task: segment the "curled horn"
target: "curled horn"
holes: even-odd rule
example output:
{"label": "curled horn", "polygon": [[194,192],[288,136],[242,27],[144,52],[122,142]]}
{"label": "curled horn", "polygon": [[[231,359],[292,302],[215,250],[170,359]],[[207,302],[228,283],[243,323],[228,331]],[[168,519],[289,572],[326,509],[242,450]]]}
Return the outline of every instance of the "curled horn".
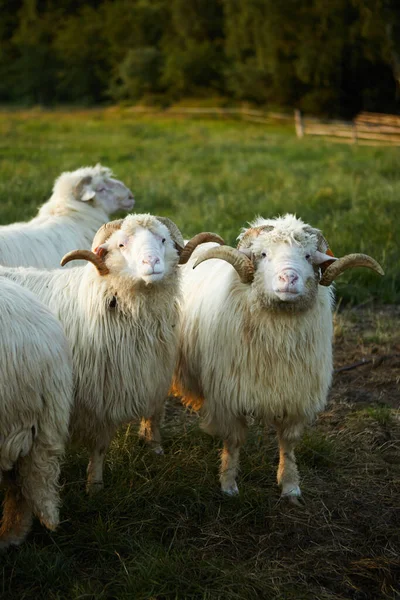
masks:
{"label": "curled horn", "polygon": [[195,248],[200,244],[207,242],[216,242],[220,244],[225,244],[224,240],[216,234],[207,232],[203,232],[196,235],[185,245],[184,239],[179,229],[173,221],[166,217],[155,216],[155,217],[168,228],[177,250],[180,257],[179,264],[186,264]]}
{"label": "curled horn", "polygon": [[64,256],[60,262],[61,266],[65,266],[69,262],[75,260],[86,260],[92,263],[96,268],[100,276],[106,275],[110,272],[108,268],[102,259],[94,253],[88,250],[75,250],[68,253]]}
{"label": "curled horn", "polygon": [[171,219],[164,217],[156,216],[157,219],[167,227],[174,242],[179,255],[180,255],[183,249],[184,245],[184,239],[179,229],[175,223]]}
{"label": "curled horn", "polygon": [[102,244],[106,242],[106,241],[116,230],[120,229],[124,219],[119,219],[107,223],[100,227],[95,236],[92,243],[92,251],[95,252],[98,247]]}
{"label": "curled horn", "polygon": [[91,175],[86,175],[88,176],[83,177],[75,187],[74,190],[74,195],[76,199],[80,199],[84,186],[85,186],[91,183],[93,178]]}
{"label": "curled horn", "polygon": [[221,245],[225,245],[225,241],[218,235],[214,233],[208,232],[202,232],[197,234],[187,242],[181,253],[180,257],[179,264],[186,264],[190,258],[193,252],[198,245],[208,242],[215,242]]}
{"label": "curled horn", "polygon": [[[340,274],[349,269],[359,267],[365,267],[374,271],[380,275],[384,275],[384,271],[377,261],[368,255],[359,253],[355,253],[347,255],[332,262],[328,261],[320,265],[322,275],[319,284],[323,286],[329,286]],[[308,227],[307,226],[306,231],[317,236],[317,247],[319,251],[330,255],[329,245],[319,229]]]}
{"label": "curled horn", "polygon": [[317,247],[318,251],[325,253],[328,248],[329,250],[329,245],[327,241],[320,230],[307,225],[302,229],[308,234],[313,235],[317,237]]}
{"label": "curled horn", "polygon": [[326,268],[319,283],[324,286],[328,286],[342,273],[348,269],[356,267],[366,267],[374,271],[380,275],[384,275],[384,271],[377,261],[371,257],[365,254],[356,253],[347,255],[337,260]]}
{"label": "curled horn", "polygon": [[251,283],[254,279],[254,267],[253,263],[245,254],[234,248],[226,246],[220,247],[213,247],[203,253],[196,261],[193,267],[194,269],[205,260],[216,258],[219,259],[224,260],[234,267],[238,274],[242,283]]}

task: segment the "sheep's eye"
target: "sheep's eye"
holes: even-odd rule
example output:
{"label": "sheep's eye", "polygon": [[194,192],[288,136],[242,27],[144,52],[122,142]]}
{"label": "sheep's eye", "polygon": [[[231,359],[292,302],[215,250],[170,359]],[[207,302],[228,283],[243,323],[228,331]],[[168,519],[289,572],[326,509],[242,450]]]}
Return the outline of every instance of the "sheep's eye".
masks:
{"label": "sheep's eye", "polygon": [[267,256],[266,252],[262,252],[261,256],[264,258],[268,257]]}
{"label": "sheep's eye", "polygon": [[121,242],[119,245],[120,248],[123,248],[124,246],[123,242],[122,244]]}
{"label": "sheep's eye", "polygon": [[310,254],[306,254],[305,258],[307,259],[305,260],[310,260],[311,256]]}
{"label": "sheep's eye", "polygon": [[97,190],[97,192],[101,192],[105,191],[105,188],[101,188]]}
{"label": "sheep's eye", "polygon": [[166,241],[166,238],[163,238],[162,241],[163,245]]}

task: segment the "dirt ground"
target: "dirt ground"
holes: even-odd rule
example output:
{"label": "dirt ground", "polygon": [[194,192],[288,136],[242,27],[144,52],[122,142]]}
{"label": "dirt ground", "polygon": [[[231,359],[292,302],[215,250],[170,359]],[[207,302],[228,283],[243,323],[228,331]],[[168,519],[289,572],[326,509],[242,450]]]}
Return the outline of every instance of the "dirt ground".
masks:
{"label": "dirt ground", "polygon": [[[335,315],[335,334],[334,357],[335,374],[330,397],[331,403],[343,404],[347,403],[368,406],[372,404],[379,406],[386,406],[396,409],[400,409],[400,306],[382,306],[373,310],[364,308],[354,308]],[[365,361],[364,365],[358,364]]]}

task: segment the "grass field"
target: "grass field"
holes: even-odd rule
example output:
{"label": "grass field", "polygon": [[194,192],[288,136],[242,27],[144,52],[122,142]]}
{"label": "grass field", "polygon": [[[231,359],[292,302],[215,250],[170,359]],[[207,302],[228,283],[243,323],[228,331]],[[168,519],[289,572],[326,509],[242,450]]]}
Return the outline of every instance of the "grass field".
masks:
{"label": "grass field", "polygon": [[343,275],[337,286],[343,310],[336,315],[335,367],[370,359],[366,366],[336,373],[327,409],[307,433],[297,451],[306,506],[302,511],[280,503],[275,479],[277,451],[274,433],[254,426],[242,455],[239,498],[227,499],[220,495],[218,483],[218,443],[200,432],[196,416],[183,410],[175,399],[169,404],[164,432],[165,457],[157,457],[138,445],[135,424],[120,431],[107,455],[104,493],[90,499],[84,494],[86,451],[70,451],[63,466],[63,521],[56,533],[47,533],[37,522],[26,544],[0,556],[0,596],[2,600],[163,599],[374,600],[399,598],[400,584],[400,423],[399,414],[400,400],[400,310],[394,305],[400,298],[400,171],[400,149],[350,146],[311,139],[298,141],[291,130],[232,121],[194,120],[136,117],[127,111],[0,113],[0,224],[30,218],[50,194],[52,182],[60,172],[99,161],[108,166],[135,192],[136,210],[171,216],[187,236],[202,230],[216,231],[233,243],[240,228],[256,214],[271,216],[291,211],[323,231],[336,255],[364,250],[380,261],[386,272],[384,279],[362,270]]}
{"label": "grass field", "polygon": [[176,220],[186,236],[201,230],[217,231],[232,244],[241,227],[257,213],[267,217],[292,211],[315,226],[321,227],[336,255],[357,251],[369,253],[382,263],[387,275],[382,279],[365,270],[345,274],[338,283],[339,295],[356,303],[370,299],[393,303],[400,298],[400,218],[400,148],[357,147],[312,139],[296,140],[293,131],[234,121],[192,120],[133,116],[130,112],[114,110],[64,113],[0,113],[0,223],[30,218],[40,204],[48,198],[54,178],[62,171],[99,161],[112,167],[119,178],[127,182],[137,198],[136,210],[166,215]]}

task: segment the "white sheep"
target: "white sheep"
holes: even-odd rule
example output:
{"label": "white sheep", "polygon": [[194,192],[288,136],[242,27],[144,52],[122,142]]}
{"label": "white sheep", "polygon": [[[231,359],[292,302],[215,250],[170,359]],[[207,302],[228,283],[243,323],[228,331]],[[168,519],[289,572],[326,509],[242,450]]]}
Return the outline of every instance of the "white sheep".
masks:
{"label": "white sheep", "polygon": [[72,360],[68,344],[60,324],[50,311],[32,293],[1,277],[0,287],[0,477],[7,486],[2,523],[0,530],[0,548],[20,544],[30,530],[33,513],[49,529],[54,530],[59,521],[59,496],[58,489],[59,463],[67,439],[69,418],[73,395]]}
{"label": "white sheep", "polygon": [[23,268],[15,269],[0,268],[0,273],[31,289],[47,305],[62,322],[73,353],[75,392],[75,399],[71,422],[72,438],[87,445],[91,453],[88,469],[88,491],[101,488],[103,481],[103,464],[106,451],[117,427],[130,420],[143,418],[140,435],[158,452],[162,452],[159,427],[176,360],[179,325],[179,281],[178,262],[185,259],[184,241],[176,225],[168,219],[140,213],[103,226],[96,235],[93,244],[93,252],[86,250],[74,251],[63,257],[62,266],[71,260],[83,259],[94,263],[81,268],[47,271]]}
{"label": "white sheep", "polygon": [[332,289],[328,287],[343,270],[356,266],[366,266],[383,275],[381,267],[367,255],[351,255],[335,260],[319,230],[312,228],[290,214],[281,218],[266,220],[259,218],[240,236],[238,249],[207,244],[198,249],[184,270],[182,320],[179,356],[174,384],[175,392],[183,396],[186,403],[199,410],[206,431],[224,439],[220,473],[222,491],[231,495],[239,493],[236,481],[240,448],[245,440],[247,429],[246,415],[251,415],[277,428],[280,453],[278,483],[282,488],[282,495],[295,504],[300,502],[301,494],[294,450],[305,426],[325,405],[332,374]]}
{"label": "white sheep", "polygon": [[132,193],[123,183],[113,178],[111,170],[98,164],[94,167],[84,167],[71,172],[63,172],[55,182],[52,196],[40,209],[37,216],[28,222],[21,222],[0,226],[0,264],[7,266],[34,266],[40,268],[58,268],[62,255],[78,247],[89,247],[96,232],[102,224],[108,220],[109,216],[119,210],[130,210],[134,204]]}

